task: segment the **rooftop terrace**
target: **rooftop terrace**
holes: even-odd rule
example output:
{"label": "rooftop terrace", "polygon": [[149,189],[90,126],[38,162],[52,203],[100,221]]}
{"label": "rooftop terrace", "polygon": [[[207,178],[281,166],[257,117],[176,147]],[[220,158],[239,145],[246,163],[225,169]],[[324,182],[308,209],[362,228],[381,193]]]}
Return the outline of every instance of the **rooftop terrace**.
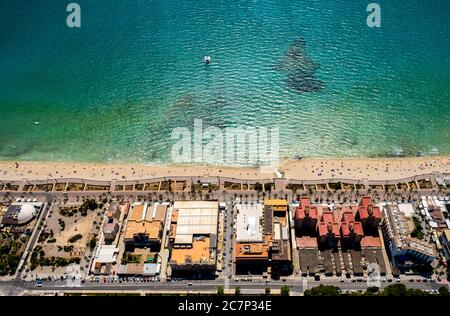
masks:
{"label": "rooftop terrace", "polygon": [[262,225],[263,215],[263,206],[260,204],[238,204],[236,207],[237,212],[236,227],[236,242],[263,242],[263,229]]}
{"label": "rooftop terrace", "polygon": [[173,248],[171,256],[171,263],[174,263],[178,265],[191,264],[211,264],[215,263],[215,257],[214,252],[211,251],[211,246],[215,247],[215,245],[211,245],[211,238],[204,236],[199,236],[194,238],[193,238],[191,246],[187,247]]}

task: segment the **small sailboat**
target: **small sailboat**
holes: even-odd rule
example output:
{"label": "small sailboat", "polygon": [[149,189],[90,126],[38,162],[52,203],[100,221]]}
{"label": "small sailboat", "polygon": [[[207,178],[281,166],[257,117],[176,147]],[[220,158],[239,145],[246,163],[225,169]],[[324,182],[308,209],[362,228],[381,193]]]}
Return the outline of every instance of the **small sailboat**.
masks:
{"label": "small sailboat", "polygon": [[205,64],[210,64],[211,62],[211,57],[209,56],[205,56],[204,59]]}

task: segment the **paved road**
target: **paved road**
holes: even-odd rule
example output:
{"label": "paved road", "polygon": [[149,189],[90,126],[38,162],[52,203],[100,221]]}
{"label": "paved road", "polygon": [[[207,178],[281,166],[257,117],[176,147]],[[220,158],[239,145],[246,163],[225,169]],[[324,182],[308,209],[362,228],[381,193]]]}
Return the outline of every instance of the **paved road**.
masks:
{"label": "paved road", "polygon": [[225,218],[226,222],[225,227],[225,231],[224,235],[226,240],[225,241],[223,250],[223,254],[225,254],[224,260],[225,266],[223,274],[227,285],[229,286],[229,277],[233,276],[232,261],[232,237],[231,239],[232,233],[233,211],[232,209],[233,207],[231,203],[226,203]]}
{"label": "paved road", "polygon": [[[68,287],[66,282],[44,282],[43,287],[37,288],[34,282],[27,282],[20,280],[16,280],[0,283],[1,292],[7,295],[16,295],[24,290],[43,291],[62,291],[66,290],[87,291],[134,291],[138,290],[163,292],[178,291],[186,292],[191,291],[215,291],[219,285],[223,285],[223,280],[218,279],[209,281],[192,281],[192,286],[188,285],[188,281],[152,283],[137,283],[133,282],[113,283],[106,283],[102,282],[96,283],[92,283],[88,282],[75,287]],[[326,280],[317,281],[309,280],[305,282],[301,280],[274,281],[270,281],[267,285],[263,280],[255,280],[252,282],[246,282],[230,280],[229,285],[231,290],[239,285],[243,293],[250,291],[256,294],[257,290],[262,294],[265,288],[269,286],[272,290],[279,289],[285,285],[290,286],[292,292],[300,293],[309,288],[315,287],[321,284],[337,286],[346,291],[351,290],[366,290],[368,285],[364,282],[351,282],[347,281],[343,283],[333,280]],[[423,290],[437,290],[442,285],[435,283],[401,282],[408,287]],[[383,282],[381,285],[382,288],[394,283]]]}
{"label": "paved road", "polygon": [[39,236],[39,223],[44,223],[50,210],[51,210],[53,206],[54,205],[49,203],[45,205],[44,209],[41,213],[39,217],[36,222],[37,224],[37,226],[33,233],[32,237],[28,244],[27,249],[28,253],[32,251],[37,240]]}
{"label": "paved road", "polygon": [[160,250],[159,255],[161,258],[161,267],[160,276],[162,281],[165,281],[167,277],[167,271],[169,256],[170,256],[169,251],[167,247],[168,243],[168,237],[167,237],[170,230],[172,211],[173,211],[173,207],[168,207],[166,214],[165,224],[162,238],[161,239],[161,246]]}

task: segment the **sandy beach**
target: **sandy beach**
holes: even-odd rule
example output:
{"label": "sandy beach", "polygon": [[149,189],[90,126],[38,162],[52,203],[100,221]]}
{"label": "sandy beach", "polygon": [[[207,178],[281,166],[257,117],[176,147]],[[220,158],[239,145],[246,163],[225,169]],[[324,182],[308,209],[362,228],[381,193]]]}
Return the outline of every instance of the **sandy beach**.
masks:
{"label": "sandy beach", "polygon": [[311,158],[298,161],[290,161],[281,166],[281,170],[285,171],[286,178],[307,180],[322,179],[353,179],[358,180],[362,179],[375,180],[396,180],[418,175],[428,174],[433,172],[446,173],[450,173],[450,156],[442,157],[419,157],[397,158],[342,158],[338,159],[330,158],[325,159],[315,158]]}
{"label": "sandy beach", "polygon": [[[134,180],[171,176],[207,176],[211,177],[218,176],[245,179],[268,179],[276,176],[275,172],[271,174],[256,168],[245,167],[243,168],[200,166],[160,166],[129,164],[48,162],[25,162],[4,161],[0,163],[0,181],[37,180],[71,178],[79,178],[95,180],[115,181]],[[443,157],[380,158],[308,158],[300,160],[289,160],[282,163],[278,170],[284,172],[286,179],[305,180],[330,179],[342,179],[395,180],[417,175],[427,174],[435,172],[450,173],[450,156]]]}

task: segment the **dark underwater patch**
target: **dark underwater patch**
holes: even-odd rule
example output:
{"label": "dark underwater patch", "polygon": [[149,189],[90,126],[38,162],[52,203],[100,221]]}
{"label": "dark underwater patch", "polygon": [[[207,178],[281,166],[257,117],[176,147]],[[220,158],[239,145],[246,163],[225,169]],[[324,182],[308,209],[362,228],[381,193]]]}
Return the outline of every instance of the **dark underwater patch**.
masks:
{"label": "dark underwater patch", "polygon": [[284,56],[281,62],[275,67],[277,70],[286,74],[286,81],[290,89],[300,93],[319,92],[325,87],[324,82],[314,76],[316,72],[320,67],[320,64],[312,60],[307,54],[305,49],[306,43],[303,38],[297,38],[291,43]]}
{"label": "dark underwater patch", "polygon": [[0,156],[6,157],[9,158],[18,158],[29,153],[33,150],[34,146],[33,144],[27,143],[28,144],[12,145],[7,145],[2,148],[0,148]]}

